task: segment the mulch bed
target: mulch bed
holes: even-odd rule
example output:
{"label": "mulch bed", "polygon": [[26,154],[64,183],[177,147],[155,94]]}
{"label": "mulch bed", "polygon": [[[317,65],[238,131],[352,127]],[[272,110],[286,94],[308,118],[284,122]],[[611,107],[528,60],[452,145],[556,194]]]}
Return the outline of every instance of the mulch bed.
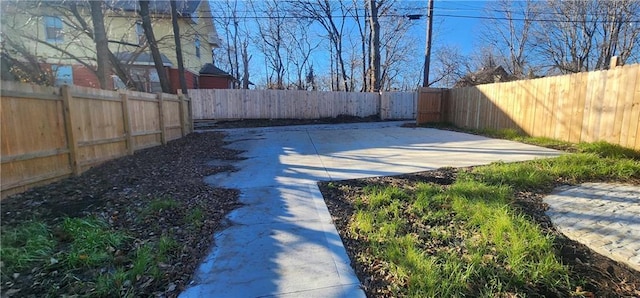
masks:
{"label": "mulch bed", "polygon": [[[518,210],[539,224],[543,231],[554,235],[559,258],[570,268],[571,274],[576,280],[584,280],[584,285],[581,290],[584,297],[640,297],[640,273],[599,254],[579,243],[568,239],[554,228],[550,220],[545,214],[547,206],[541,199],[555,186],[561,185],[564,181],[558,181],[557,185],[553,185],[540,190],[516,192],[514,204]],[[368,297],[392,297],[392,293],[388,291],[388,285],[393,282],[393,277],[387,274],[374,263],[361,263],[356,256],[357,252],[366,250],[365,244],[350,236],[348,225],[354,213],[353,204],[359,196],[364,194],[363,188],[368,185],[393,186],[401,186],[410,185],[420,182],[430,182],[442,185],[448,185],[454,182],[459,171],[464,171],[469,169],[442,168],[438,170],[388,177],[381,177],[319,183],[321,191],[345,246],[357,275],[361,282]],[[549,297],[548,293],[540,293],[541,297]],[[563,297],[570,296],[566,292]]]}
{"label": "mulch bed", "polygon": [[378,116],[374,115],[363,117],[344,115],[340,115],[333,118],[330,117],[317,119],[253,119],[231,120],[202,120],[196,121],[194,125],[196,129],[216,129],[239,128],[260,127],[281,126],[302,125],[325,124],[353,123],[368,122],[378,122],[382,121]]}
{"label": "mulch bed", "polygon": [[[171,234],[180,247],[161,268],[163,278],[154,280],[141,280],[130,285],[137,295],[175,297],[185,288],[203,257],[209,252],[213,244],[214,232],[219,229],[227,213],[239,206],[237,190],[210,187],[203,182],[203,177],[222,172],[233,171],[232,161],[238,159],[238,151],[226,149],[223,133],[206,133],[195,133],[161,146],[138,151],[133,155],[110,161],[91,169],[79,176],[70,178],[9,197],[0,202],[1,222],[3,229],[33,219],[41,220],[52,226],[58,223],[65,217],[79,217],[94,216],[108,220],[111,229],[125,232],[135,238],[134,243],[144,243],[152,240],[156,241],[162,234]],[[46,293],[53,296],[75,293],[86,296],[86,281],[82,278],[96,275],[88,269],[65,270],[43,265],[24,272],[2,274],[1,288],[3,296],[40,297]],[[180,209],[144,215],[144,220],[139,220],[150,200],[169,197],[180,203]],[[205,218],[202,225],[197,229],[183,227],[185,213],[195,207],[202,208]],[[207,162],[213,160],[227,160],[229,165],[208,166]]]}

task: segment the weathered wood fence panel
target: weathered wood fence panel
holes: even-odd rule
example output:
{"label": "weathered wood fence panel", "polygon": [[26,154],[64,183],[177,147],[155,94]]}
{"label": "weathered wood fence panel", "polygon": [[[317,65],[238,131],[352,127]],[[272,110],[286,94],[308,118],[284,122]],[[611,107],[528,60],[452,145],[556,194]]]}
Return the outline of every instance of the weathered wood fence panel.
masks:
{"label": "weathered wood fence panel", "polygon": [[582,142],[605,141],[630,148],[640,149],[640,63],[606,70],[543,78],[452,89],[447,92],[446,100],[447,110],[445,120],[458,126],[478,129],[485,128],[501,129],[508,128],[518,129],[532,136],[547,137],[572,142]]}
{"label": "weathered wood fence panel", "polygon": [[417,94],[418,98],[417,107],[417,116],[416,120],[418,124],[438,122],[441,122],[443,114],[444,109],[444,105],[443,103],[446,89],[434,88],[420,88]]}
{"label": "weathered wood fence panel", "polygon": [[29,188],[80,173],[102,162],[132,153],[136,150],[162,144],[181,137],[190,132],[192,126],[189,114],[189,101],[182,96],[166,94],[150,94],[135,92],[118,92],[79,87],[46,87],[2,81],[0,115],[2,120],[0,140],[2,181],[0,190],[2,198]]}
{"label": "weathered wood fence panel", "polygon": [[382,119],[415,119],[416,96],[414,92],[367,93],[351,92],[329,92],[286,90],[246,90],[224,89],[194,89],[188,91],[193,105],[193,118],[197,120],[218,119],[314,119],[344,115],[363,117],[379,114]]}
{"label": "weathered wood fence panel", "polygon": [[416,119],[417,103],[417,93],[413,92],[385,92],[380,94],[381,98],[380,119]]}

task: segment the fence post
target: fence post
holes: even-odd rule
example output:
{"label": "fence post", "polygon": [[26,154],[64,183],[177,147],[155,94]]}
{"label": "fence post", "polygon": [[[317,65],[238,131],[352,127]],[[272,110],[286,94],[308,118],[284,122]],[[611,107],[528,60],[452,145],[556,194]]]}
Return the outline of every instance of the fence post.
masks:
{"label": "fence post", "polygon": [[163,93],[158,93],[157,96],[158,100],[159,114],[159,122],[161,134],[161,142],[164,146],[167,142],[166,137],[166,130],[164,120],[164,108],[163,97]]}
{"label": "fence post", "polygon": [[413,101],[412,105],[413,110],[412,119],[417,119],[418,112],[418,108],[419,92],[417,89],[415,93],[413,93]]}
{"label": "fence post", "polygon": [[80,172],[80,168],[78,160],[78,145],[76,141],[75,135],[72,122],[72,115],[71,111],[72,107],[71,100],[72,100],[72,96],[68,85],[64,85],[61,87],[61,91],[63,102],[63,110],[65,126],[65,132],[68,145],[69,149],[69,161],[70,165],[73,175],[78,175]]}
{"label": "fence post", "polygon": [[193,110],[192,102],[190,98],[186,98],[186,102],[185,102],[187,109],[187,116],[186,114],[187,121],[189,126],[188,133],[193,133],[194,129],[194,125]]}
{"label": "fence post", "polygon": [[178,95],[179,103],[179,115],[181,130],[181,135],[183,138],[186,134],[186,123],[184,115],[184,107],[185,99],[184,95],[180,94]]}
{"label": "fence post", "polygon": [[132,155],[134,152],[133,142],[133,138],[131,128],[130,117],[130,113],[128,103],[128,94],[125,92],[121,92],[120,95],[122,103],[122,111],[124,131],[126,140],[125,139],[128,153],[128,155]]}
{"label": "fence post", "polygon": [[609,67],[610,69],[614,69],[615,67],[620,66],[620,60],[618,56],[612,56],[610,60],[610,64]]}
{"label": "fence post", "polygon": [[382,92],[377,92],[376,95],[377,95],[378,111],[378,115],[381,120],[384,120],[383,112],[382,97]]}

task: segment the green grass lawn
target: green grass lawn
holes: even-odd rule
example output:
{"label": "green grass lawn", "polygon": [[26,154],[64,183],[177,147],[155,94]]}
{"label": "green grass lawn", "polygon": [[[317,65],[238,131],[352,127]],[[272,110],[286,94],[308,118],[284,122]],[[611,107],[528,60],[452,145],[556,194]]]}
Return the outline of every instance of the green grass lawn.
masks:
{"label": "green grass lawn", "polygon": [[[33,268],[37,271],[51,271],[58,270],[67,272],[69,278],[76,280],[77,287],[82,287],[84,293],[98,297],[135,297],[139,295],[131,288],[125,292],[121,292],[124,284],[144,280],[151,282],[158,279],[162,273],[160,268],[179,248],[178,243],[168,234],[143,242],[130,236],[125,232],[113,229],[104,219],[93,217],[67,218],[62,219],[58,224],[46,224],[36,219],[13,227],[2,227],[0,257],[2,261],[2,275],[11,275]],[[153,221],[159,213],[164,211],[173,212],[181,204],[169,196],[150,200],[148,205],[139,214],[139,220]],[[202,224],[203,216],[201,208],[193,208],[184,218],[184,229],[199,228]],[[89,269],[93,276],[74,276],[75,269]],[[41,293],[44,295],[56,293],[54,288],[52,293]],[[70,292],[76,291],[69,288]]]}
{"label": "green grass lawn", "polygon": [[496,163],[459,172],[456,181],[449,186],[422,182],[415,185],[395,186],[372,185],[364,188],[364,194],[353,202],[354,213],[348,225],[348,236],[364,244],[365,249],[357,252],[358,263],[376,264],[390,281],[388,291],[393,296],[432,297],[458,297],[463,296],[482,297],[561,296],[577,295],[581,282],[572,278],[567,267],[560,262],[554,247],[554,238],[538,226],[536,222],[519,212],[513,203],[514,192],[544,189],[549,190],[558,181],[573,183],[598,180],[609,181],[623,181],[640,178],[639,152],[604,143],[582,144],[577,145],[536,138],[528,138],[506,132],[509,138],[530,143],[560,145],[575,152],[555,158],[515,163]]}

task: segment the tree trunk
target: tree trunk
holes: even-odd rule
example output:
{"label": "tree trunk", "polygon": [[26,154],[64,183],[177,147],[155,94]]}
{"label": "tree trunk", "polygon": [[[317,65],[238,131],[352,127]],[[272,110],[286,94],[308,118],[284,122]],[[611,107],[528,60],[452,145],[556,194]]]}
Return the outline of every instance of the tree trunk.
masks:
{"label": "tree trunk", "polygon": [[187,95],[188,92],[187,89],[185,74],[184,70],[182,50],[181,45],[180,30],[178,22],[177,6],[175,0],[170,1],[171,8],[172,22],[175,44],[176,48],[175,48],[177,60],[179,76],[180,86],[181,86],[182,94]]}
{"label": "tree trunk", "polygon": [[[366,28],[366,24],[364,25],[362,29],[361,38],[362,43],[361,47],[362,63],[362,77],[363,83],[362,90],[363,92],[368,90],[367,75],[367,54],[366,45],[368,37],[368,33]],[[365,20],[368,16],[368,14],[365,9]]]}
{"label": "tree trunk", "polygon": [[159,77],[161,88],[164,93],[171,93],[170,85],[168,80],[166,71],[164,69],[162,60],[161,55],[159,51],[158,45],[154,35],[151,23],[149,12],[149,0],[139,0],[140,8],[139,13],[142,19],[142,26],[144,30],[146,39],[149,44],[157,73]]}
{"label": "tree trunk", "polygon": [[369,22],[371,35],[370,52],[370,63],[371,77],[369,87],[370,85],[370,91],[375,92],[379,92],[381,84],[380,79],[380,66],[381,62],[380,55],[380,26],[378,20],[378,8],[377,4],[375,0],[368,0],[369,16]]}
{"label": "tree trunk", "polygon": [[[105,49],[111,66],[115,72],[115,73],[128,88],[133,89],[136,87],[132,80],[130,75],[125,68],[118,59],[108,47],[101,47],[101,49]],[[83,31],[89,38],[94,39],[94,34],[88,24],[85,20],[80,14],[77,8],[77,4],[74,2],[72,2],[70,8],[71,13],[74,15],[77,21],[80,25]],[[72,56],[72,58],[82,64],[84,61],[83,59],[78,57]],[[104,24],[104,17],[101,22]]]}
{"label": "tree trunk", "polygon": [[235,9],[233,14],[234,28],[234,54],[235,64],[234,62],[235,70],[234,72],[236,75],[234,79],[234,87],[238,89],[240,88],[240,86],[237,80],[239,79],[240,70],[239,61],[239,55],[238,50],[239,46],[238,39],[238,27],[239,23],[237,19],[236,13]]}
{"label": "tree trunk", "polygon": [[251,58],[252,57],[248,55],[248,43],[246,40],[243,44],[242,51],[243,70],[242,87],[244,89],[249,89],[249,75],[250,77],[249,68],[249,63]]}
{"label": "tree trunk", "polygon": [[108,89],[108,78],[110,78],[110,68],[108,41],[104,24],[104,18],[102,8],[103,1],[90,1],[91,13],[94,31],[94,40],[96,45],[97,65],[97,75],[101,90],[102,89]]}

